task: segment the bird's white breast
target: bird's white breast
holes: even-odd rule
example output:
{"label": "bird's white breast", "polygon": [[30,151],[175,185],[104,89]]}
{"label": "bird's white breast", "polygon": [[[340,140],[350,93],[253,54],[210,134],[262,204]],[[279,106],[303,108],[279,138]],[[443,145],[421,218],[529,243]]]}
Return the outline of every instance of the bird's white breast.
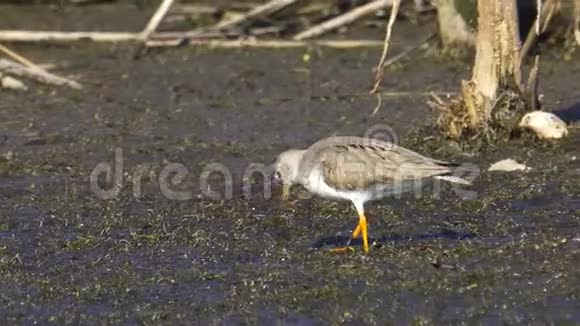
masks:
{"label": "bird's white breast", "polygon": [[335,189],[326,183],[322,174],[320,168],[314,168],[306,179],[303,184],[304,187],[311,192],[324,197],[341,199],[350,200],[356,203],[362,202],[363,203],[369,200],[373,197],[373,193],[369,190],[364,189],[348,191]]}

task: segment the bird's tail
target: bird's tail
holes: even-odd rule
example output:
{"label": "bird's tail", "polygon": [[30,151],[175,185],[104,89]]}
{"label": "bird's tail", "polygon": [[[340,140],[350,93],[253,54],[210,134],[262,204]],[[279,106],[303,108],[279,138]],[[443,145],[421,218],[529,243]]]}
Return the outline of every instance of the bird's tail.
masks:
{"label": "bird's tail", "polygon": [[436,176],[433,178],[446,181],[459,184],[467,185],[471,185],[473,183],[472,182],[463,178],[457,176],[451,175],[439,175],[441,176]]}
{"label": "bird's tail", "polygon": [[449,172],[435,176],[434,178],[458,184],[471,185],[474,179],[479,176],[480,172],[479,168],[477,166],[470,164],[458,164],[445,162],[445,163],[439,165],[449,168]]}

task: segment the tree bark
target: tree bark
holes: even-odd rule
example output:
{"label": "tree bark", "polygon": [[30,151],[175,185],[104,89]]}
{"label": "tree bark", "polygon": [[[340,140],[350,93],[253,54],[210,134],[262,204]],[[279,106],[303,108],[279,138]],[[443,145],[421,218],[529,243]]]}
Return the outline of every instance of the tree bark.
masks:
{"label": "tree bark", "polygon": [[471,93],[474,98],[475,106],[479,109],[478,117],[470,123],[473,125],[483,119],[488,119],[491,113],[492,105],[497,97],[499,88],[515,86],[518,90],[522,91],[521,78],[520,42],[518,23],[517,9],[515,0],[478,0],[478,7],[479,18],[478,27],[478,32],[476,44],[476,55],[472,79],[468,89],[464,86],[463,95]]}
{"label": "tree bark", "polygon": [[574,19],[574,35],[576,38],[576,44],[577,42],[579,46],[580,44],[580,0],[575,0],[574,3],[575,8]]}

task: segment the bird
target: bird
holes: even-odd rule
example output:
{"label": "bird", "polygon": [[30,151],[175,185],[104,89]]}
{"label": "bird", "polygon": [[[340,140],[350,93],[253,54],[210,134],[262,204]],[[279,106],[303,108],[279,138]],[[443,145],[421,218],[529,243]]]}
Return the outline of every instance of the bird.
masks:
{"label": "bird", "polygon": [[[389,142],[371,138],[348,136],[334,136],[319,141],[306,149],[290,149],[278,155],[273,165],[274,181],[282,184],[282,200],[286,200],[290,193],[291,187],[298,184],[310,192],[326,198],[352,201],[359,218],[358,224],[352,233],[351,241],[361,236],[364,253],[369,253],[368,225],[365,209],[366,202],[383,198],[390,195],[394,195],[412,191],[418,185],[427,180],[440,179],[454,183],[468,185],[472,182],[456,175],[461,172],[461,165],[423,156],[413,151]],[[335,248],[337,252],[353,250],[349,243],[346,247]]]}

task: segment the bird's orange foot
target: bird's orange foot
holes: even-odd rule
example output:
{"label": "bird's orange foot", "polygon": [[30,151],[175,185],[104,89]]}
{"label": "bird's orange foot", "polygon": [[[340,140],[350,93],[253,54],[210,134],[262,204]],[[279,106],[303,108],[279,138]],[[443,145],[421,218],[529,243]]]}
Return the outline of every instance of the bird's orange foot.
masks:
{"label": "bird's orange foot", "polygon": [[355,251],[354,247],[350,246],[346,246],[344,247],[340,247],[331,249],[332,254],[333,253],[344,254],[348,253],[355,252]]}
{"label": "bird's orange foot", "polygon": [[347,246],[335,248],[331,249],[331,252],[336,253],[342,253],[355,252],[354,247],[350,246],[351,241],[357,239],[362,233],[363,243],[363,250],[366,255],[369,251],[368,235],[367,224],[367,220],[365,214],[360,212],[359,217],[359,223],[353,232],[351,240],[348,242]]}

